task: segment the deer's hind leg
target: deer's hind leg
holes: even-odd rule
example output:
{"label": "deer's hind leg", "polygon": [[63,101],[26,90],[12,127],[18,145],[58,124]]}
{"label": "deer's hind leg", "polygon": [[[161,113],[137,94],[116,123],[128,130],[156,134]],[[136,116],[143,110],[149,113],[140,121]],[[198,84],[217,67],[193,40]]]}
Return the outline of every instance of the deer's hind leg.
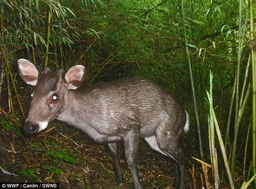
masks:
{"label": "deer's hind leg", "polygon": [[156,140],[158,145],[161,150],[162,151],[174,160],[176,164],[175,169],[175,180],[174,184],[175,188],[179,189],[183,189],[184,187],[184,157],[185,157],[182,149],[179,143],[179,140],[180,136],[175,134],[176,132],[167,131],[165,132],[157,132],[156,135]]}

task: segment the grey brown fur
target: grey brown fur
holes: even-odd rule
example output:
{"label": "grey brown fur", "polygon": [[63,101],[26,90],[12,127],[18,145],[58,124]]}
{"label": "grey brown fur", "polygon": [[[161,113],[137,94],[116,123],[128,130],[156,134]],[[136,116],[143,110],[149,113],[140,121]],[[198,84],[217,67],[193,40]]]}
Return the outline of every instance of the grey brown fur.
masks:
{"label": "grey brown fur", "polygon": [[[34,91],[34,95],[28,115],[24,127],[25,132],[30,135],[38,132],[38,122],[49,122],[55,119],[65,122],[83,131],[96,141],[102,143],[107,143],[114,158],[115,168],[118,182],[123,182],[122,173],[117,156],[117,147],[116,142],[120,141],[124,141],[125,154],[128,166],[131,171],[135,189],[141,189],[142,187],[138,177],[136,166],[136,159],[138,152],[140,138],[145,138],[152,148],[167,156],[171,157],[177,163],[175,174],[175,188],[184,188],[184,164],[183,160],[184,156],[181,148],[179,142],[181,134],[188,119],[185,111],[167,92],[151,81],[140,78],[134,78],[122,79],[110,82],[98,84],[87,88],[84,90],[71,90],[66,87],[66,82],[62,71],[54,72],[47,72],[39,77]],[[57,94],[59,100],[51,107],[47,106],[49,96],[53,94]]]}

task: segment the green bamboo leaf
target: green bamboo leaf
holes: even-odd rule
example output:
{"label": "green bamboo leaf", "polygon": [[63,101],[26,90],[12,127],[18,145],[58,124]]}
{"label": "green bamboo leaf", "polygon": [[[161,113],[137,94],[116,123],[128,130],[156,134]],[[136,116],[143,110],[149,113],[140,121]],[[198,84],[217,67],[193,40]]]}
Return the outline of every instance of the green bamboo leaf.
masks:
{"label": "green bamboo leaf", "polygon": [[39,10],[39,0],[34,0],[37,10]]}
{"label": "green bamboo leaf", "polygon": [[193,48],[195,48],[197,50],[199,49],[194,45],[190,44],[186,44],[186,46]]}

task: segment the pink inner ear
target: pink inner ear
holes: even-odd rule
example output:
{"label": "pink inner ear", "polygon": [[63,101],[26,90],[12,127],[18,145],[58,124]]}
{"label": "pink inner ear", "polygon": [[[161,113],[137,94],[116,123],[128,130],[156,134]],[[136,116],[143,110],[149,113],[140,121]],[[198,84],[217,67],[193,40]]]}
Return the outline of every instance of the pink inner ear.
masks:
{"label": "pink inner ear", "polygon": [[28,84],[32,85],[36,85],[38,77],[38,71],[34,65],[32,63],[25,59],[19,59],[18,61],[19,73],[23,80]]}
{"label": "pink inner ear", "polygon": [[74,70],[70,73],[69,77],[71,81],[75,80],[79,80],[80,76],[79,75],[80,70],[74,69],[76,70]]}
{"label": "pink inner ear", "polygon": [[25,63],[21,64],[21,69],[23,70],[21,70],[23,75],[28,75],[32,76],[33,75],[34,76],[38,74],[34,67],[28,64],[23,64]]}
{"label": "pink inner ear", "polygon": [[76,86],[79,86],[83,78],[84,72],[84,66],[80,65],[76,65],[76,66],[71,67],[65,75],[65,79],[68,85],[69,90],[70,89],[74,89],[78,87]]}

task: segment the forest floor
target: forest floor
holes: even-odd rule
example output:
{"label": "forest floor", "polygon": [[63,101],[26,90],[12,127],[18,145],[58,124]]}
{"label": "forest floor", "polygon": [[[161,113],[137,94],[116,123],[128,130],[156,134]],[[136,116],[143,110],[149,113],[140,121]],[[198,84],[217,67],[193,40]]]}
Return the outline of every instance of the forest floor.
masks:
{"label": "forest floor", "polygon": [[[26,137],[21,133],[21,129],[5,121],[1,121],[0,128],[0,181],[9,182],[58,182],[62,188],[111,189],[127,189],[132,188],[132,179],[125,160],[122,143],[119,143],[120,161],[125,179],[125,184],[117,185],[115,181],[115,176],[111,154],[106,145],[96,143],[86,135],[70,126],[59,126],[64,123],[55,122],[45,131],[38,134],[32,137]],[[154,151],[143,141],[140,144],[140,148],[138,160],[138,167],[139,176],[145,188],[171,189],[174,178],[174,162],[170,159]],[[192,188],[190,175],[188,169],[186,172],[186,188]]]}

